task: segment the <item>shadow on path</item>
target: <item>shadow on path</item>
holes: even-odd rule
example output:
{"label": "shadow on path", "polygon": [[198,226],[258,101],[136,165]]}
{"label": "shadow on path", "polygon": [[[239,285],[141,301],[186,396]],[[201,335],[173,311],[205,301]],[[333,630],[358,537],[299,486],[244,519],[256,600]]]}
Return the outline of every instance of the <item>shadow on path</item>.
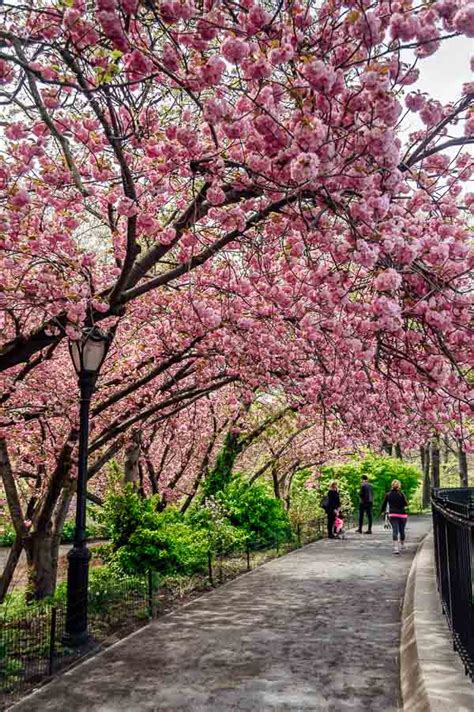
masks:
{"label": "shadow on path", "polygon": [[399,668],[400,614],[406,578],[418,542],[431,526],[428,518],[411,518],[407,532],[410,542],[402,557],[393,557],[389,535],[378,525],[372,537],[350,533],[345,541],[321,541],[271,562],[166,616],[58,679],[13,708],[19,712],[57,712],[180,711],[198,712],[311,710],[325,712],[395,712],[399,704]]}

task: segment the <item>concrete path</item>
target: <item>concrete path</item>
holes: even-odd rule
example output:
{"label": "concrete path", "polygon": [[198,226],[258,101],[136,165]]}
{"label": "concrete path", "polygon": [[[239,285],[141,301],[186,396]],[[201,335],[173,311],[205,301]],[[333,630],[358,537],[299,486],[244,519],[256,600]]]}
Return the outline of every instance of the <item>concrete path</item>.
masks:
{"label": "concrete path", "polygon": [[412,518],[407,529],[408,549],[400,558],[392,555],[389,535],[378,525],[372,537],[351,533],[345,541],[324,540],[269,563],[168,615],[61,677],[15,707],[16,712],[89,712],[148,711],[189,712],[266,711],[395,712],[399,705],[399,668],[400,614],[406,578],[417,544],[430,527],[430,520]]}

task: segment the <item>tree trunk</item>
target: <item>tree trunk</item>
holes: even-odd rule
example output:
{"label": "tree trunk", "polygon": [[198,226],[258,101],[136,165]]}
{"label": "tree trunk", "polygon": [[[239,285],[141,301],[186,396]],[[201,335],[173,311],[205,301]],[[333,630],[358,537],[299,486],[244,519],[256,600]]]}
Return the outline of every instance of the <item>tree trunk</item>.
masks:
{"label": "tree trunk", "polygon": [[59,550],[63,528],[74,495],[76,482],[72,479],[65,487],[61,495],[60,500],[56,509],[51,539],[51,550],[52,572],[54,585],[54,589],[56,588],[57,580],[59,556]]}
{"label": "tree trunk", "polygon": [[458,459],[459,467],[460,483],[462,487],[469,487],[468,478],[468,469],[467,456],[466,452],[463,448],[463,441],[460,439],[458,439]]}
{"label": "tree trunk", "polygon": [[158,489],[156,473],[152,461],[147,453],[145,456],[145,462],[147,469],[148,477],[151,485],[152,493],[154,495],[158,493]]}
{"label": "tree trunk", "polygon": [[431,480],[433,488],[440,488],[440,457],[439,440],[439,436],[437,435],[431,440]]}
{"label": "tree trunk", "polygon": [[444,448],[443,452],[444,458],[444,464],[447,464],[449,459],[449,440],[448,435],[445,435],[443,439]]}
{"label": "tree trunk", "polygon": [[49,530],[48,532],[35,532],[25,540],[24,544],[27,558],[28,576],[27,601],[39,600],[53,595],[55,590],[55,570],[53,558],[53,538]]}
{"label": "tree trunk", "polygon": [[7,593],[23,549],[23,540],[17,536],[10,550],[0,581],[0,602],[2,604]]}
{"label": "tree trunk", "polygon": [[397,459],[403,460],[401,447],[399,443],[398,442],[395,446],[395,455]]}
{"label": "tree trunk", "polygon": [[280,485],[277,472],[275,467],[273,468],[272,469],[272,475],[274,491],[275,498],[280,499]]}
{"label": "tree trunk", "polygon": [[144,470],[142,461],[139,459],[138,465],[139,483],[139,493],[142,498],[145,498],[144,477]]}
{"label": "tree trunk", "polygon": [[135,430],[132,434],[125,451],[124,480],[125,484],[131,484],[138,489],[139,487],[139,463],[141,451],[141,433],[139,430]]}
{"label": "tree trunk", "polygon": [[420,447],[420,452],[422,461],[423,479],[422,502],[422,506],[424,510],[430,506],[431,491],[430,464],[430,448],[429,444]]}
{"label": "tree trunk", "polygon": [[393,445],[390,443],[386,441],[383,441],[382,444],[382,451],[384,451],[387,455],[392,456],[393,452]]}

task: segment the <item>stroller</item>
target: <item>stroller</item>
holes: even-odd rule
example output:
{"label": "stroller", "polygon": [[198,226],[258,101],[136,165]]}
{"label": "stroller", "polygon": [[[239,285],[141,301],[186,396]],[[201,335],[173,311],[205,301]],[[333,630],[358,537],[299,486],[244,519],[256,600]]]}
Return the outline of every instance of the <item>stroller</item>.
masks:
{"label": "stroller", "polygon": [[337,510],[333,528],[333,534],[335,538],[341,539],[345,539],[344,520],[340,510]]}

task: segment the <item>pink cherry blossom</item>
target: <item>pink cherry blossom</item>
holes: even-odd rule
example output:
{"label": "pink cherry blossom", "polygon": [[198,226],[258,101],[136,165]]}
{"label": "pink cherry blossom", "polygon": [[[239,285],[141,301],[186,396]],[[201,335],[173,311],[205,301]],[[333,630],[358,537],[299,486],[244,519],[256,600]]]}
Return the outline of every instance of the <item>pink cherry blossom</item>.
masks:
{"label": "pink cherry blossom", "polygon": [[16,190],[14,194],[10,197],[10,202],[13,207],[17,209],[21,209],[27,205],[31,202],[31,197],[25,189],[21,188]]}
{"label": "pink cherry blossom", "polygon": [[240,65],[243,60],[249,56],[250,52],[250,48],[248,44],[242,40],[235,38],[229,37],[221,44],[221,50],[222,54],[226,60],[233,64]]}
{"label": "pink cherry blossom", "polygon": [[291,162],[291,178],[297,183],[304,183],[317,177],[319,168],[319,160],[316,154],[312,153],[301,153]]}
{"label": "pink cherry blossom", "polygon": [[471,1],[459,9],[454,16],[453,20],[453,24],[456,30],[464,34],[469,37],[474,37],[474,5]]}
{"label": "pink cherry blossom", "polygon": [[136,203],[131,199],[126,197],[122,197],[117,206],[117,212],[121,215],[125,216],[130,217],[137,214],[138,210]]}
{"label": "pink cherry blossom", "polygon": [[400,274],[395,270],[393,268],[389,268],[379,274],[375,280],[374,284],[375,288],[379,291],[392,291],[396,290],[400,287],[402,282],[402,278]]}

